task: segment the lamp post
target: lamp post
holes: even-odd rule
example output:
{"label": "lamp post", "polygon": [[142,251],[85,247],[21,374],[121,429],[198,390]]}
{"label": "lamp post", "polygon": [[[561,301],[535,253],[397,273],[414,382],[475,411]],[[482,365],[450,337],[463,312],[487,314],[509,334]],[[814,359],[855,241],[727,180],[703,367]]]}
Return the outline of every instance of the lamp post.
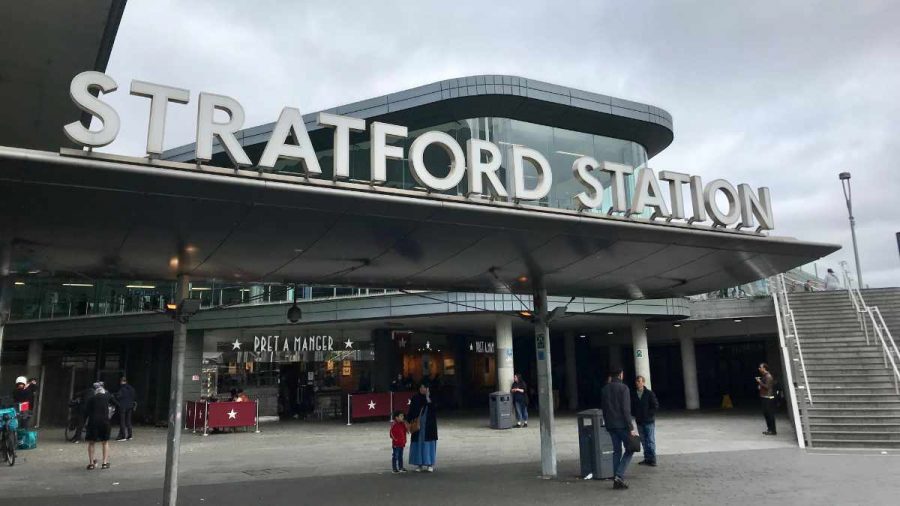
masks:
{"label": "lamp post", "polygon": [[859,258],[855,229],[855,220],[852,211],[852,196],[850,182],[851,174],[848,172],[842,172],[839,175],[848,211],[850,224],[857,275],[857,280],[858,288],[861,289],[864,287]]}

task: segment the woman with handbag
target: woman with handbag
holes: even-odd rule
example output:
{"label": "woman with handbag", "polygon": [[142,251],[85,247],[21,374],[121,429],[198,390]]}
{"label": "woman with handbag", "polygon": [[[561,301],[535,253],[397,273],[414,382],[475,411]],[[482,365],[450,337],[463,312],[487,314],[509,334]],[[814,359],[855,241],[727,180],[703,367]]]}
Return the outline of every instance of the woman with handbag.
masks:
{"label": "woman with handbag", "polygon": [[409,463],[416,466],[416,472],[424,471],[433,472],[436,459],[436,445],[438,437],[435,408],[430,395],[430,388],[423,383],[419,387],[418,393],[411,398],[409,409],[406,418],[409,424],[410,442]]}

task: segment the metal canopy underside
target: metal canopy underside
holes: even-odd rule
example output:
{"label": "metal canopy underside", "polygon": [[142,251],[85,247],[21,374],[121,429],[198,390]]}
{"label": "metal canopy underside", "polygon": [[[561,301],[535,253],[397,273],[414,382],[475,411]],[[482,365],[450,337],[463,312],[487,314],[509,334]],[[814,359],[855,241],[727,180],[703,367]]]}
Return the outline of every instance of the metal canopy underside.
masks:
{"label": "metal canopy underside", "polygon": [[505,204],[467,203],[466,199],[391,189],[373,190],[364,185],[313,180],[307,184],[287,183],[251,176],[224,175],[229,169],[177,170],[0,147],[0,211],[3,239],[13,238],[13,268],[22,273],[33,270],[73,273],[92,278],[173,279],[179,247],[190,252],[186,272],[195,278],[242,282],[287,282],[468,291],[498,291],[506,284],[517,291],[529,292],[531,280],[541,276],[550,294],[637,298],[667,297],[701,293],[756,280],[809,262],[837,250],[837,246],[733,232],[645,223],[560,210]]}

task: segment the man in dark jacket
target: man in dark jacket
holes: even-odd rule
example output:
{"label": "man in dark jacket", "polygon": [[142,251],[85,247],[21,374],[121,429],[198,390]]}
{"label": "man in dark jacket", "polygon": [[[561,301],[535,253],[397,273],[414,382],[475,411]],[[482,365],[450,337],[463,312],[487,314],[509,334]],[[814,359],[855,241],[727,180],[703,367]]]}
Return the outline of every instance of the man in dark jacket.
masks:
{"label": "man in dark jacket", "polygon": [[522,427],[524,422],[524,427],[528,426],[527,392],[527,385],[521,378],[521,374],[514,374],[511,390],[517,422],[515,427]]}
{"label": "man in dark jacket", "polygon": [[775,380],[769,369],[768,363],[760,363],[758,370],[761,376],[755,377],[757,384],[762,405],[763,412],[767,427],[763,434],[773,436],[777,435],[775,417]]}
{"label": "man in dark jacket", "polygon": [[120,381],[120,386],[116,396],[120,410],[119,417],[120,428],[116,441],[120,441],[131,440],[133,436],[133,427],[132,422],[133,414],[136,404],[136,393],[133,387],[127,383],[126,377],[122,377]]}
{"label": "man in dark jacket", "polygon": [[658,400],[655,394],[649,389],[645,387],[645,378],[642,376],[637,376],[635,382],[635,389],[632,394],[631,403],[631,410],[636,422],[643,446],[644,460],[639,463],[641,465],[656,466],[655,439],[655,414],[659,406]]}
{"label": "man in dark jacket", "polygon": [[628,450],[627,442],[630,435],[637,436],[637,430],[633,427],[631,412],[631,398],[629,389],[622,381],[624,372],[620,369],[612,370],[611,381],[601,390],[601,405],[606,429],[611,437],[613,448],[614,489],[627,489],[628,485],[624,480],[624,475],[633,455],[632,451]]}

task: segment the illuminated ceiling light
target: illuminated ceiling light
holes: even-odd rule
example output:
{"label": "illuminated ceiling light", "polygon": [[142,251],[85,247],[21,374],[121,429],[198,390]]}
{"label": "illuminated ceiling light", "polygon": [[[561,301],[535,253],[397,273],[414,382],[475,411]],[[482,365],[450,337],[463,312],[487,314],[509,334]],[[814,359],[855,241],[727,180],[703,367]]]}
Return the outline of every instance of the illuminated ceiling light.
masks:
{"label": "illuminated ceiling light", "polygon": [[209,287],[191,287],[190,291],[209,291],[212,289]]}
{"label": "illuminated ceiling light", "polygon": [[677,328],[682,326],[682,324],[678,323],[674,323],[673,326]]}
{"label": "illuminated ceiling light", "polygon": [[32,270],[28,271],[28,274],[38,274],[42,271],[38,270]]}
{"label": "illuminated ceiling light", "polygon": [[195,246],[193,245],[189,245],[185,247],[185,251],[189,253],[194,253],[199,249]]}
{"label": "illuminated ceiling light", "polygon": [[177,268],[179,265],[179,261],[177,257],[172,257],[169,262],[169,266],[172,268]]}
{"label": "illuminated ceiling light", "polygon": [[584,334],[579,335],[580,339],[581,337],[582,339],[588,337]]}
{"label": "illuminated ceiling light", "polygon": [[154,289],[157,287],[154,285],[126,285],[126,288],[133,289]]}
{"label": "illuminated ceiling light", "polygon": [[518,312],[518,315],[524,318],[530,318],[534,315],[533,314],[531,311],[524,310]]}
{"label": "illuminated ceiling light", "polygon": [[62,286],[73,287],[91,287],[95,286],[93,284],[79,283],[63,283]]}
{"label": "illuminated ceiling light", "polygon": [[740,318],[735,318],[732,320],[736,323],[741,323],[742,321],[742,319]]}
{"label": "illuminated ceiling light", "polygon": [[520,276],[516,279],[520,282],[523,283],[528,281],[528,277],[523,275],[521,276]]}
{"label": "illuminated ceiling light", "polygon": [[608,335],[613,335],[614,333],[614,332],[610,330],[610,331],[607,332]]}
{"label": "illuminated ceiling light", "polygon": [[249,292],[252,290],[245,288],[244,289],[240,289],[240,292]]}
{"label": "illuminated ceiling light", "polygon": [[13,283],[15,284],[13,285],[18,286],[24,286],[25,284],[26,283],[19,281],[17,281]]}

